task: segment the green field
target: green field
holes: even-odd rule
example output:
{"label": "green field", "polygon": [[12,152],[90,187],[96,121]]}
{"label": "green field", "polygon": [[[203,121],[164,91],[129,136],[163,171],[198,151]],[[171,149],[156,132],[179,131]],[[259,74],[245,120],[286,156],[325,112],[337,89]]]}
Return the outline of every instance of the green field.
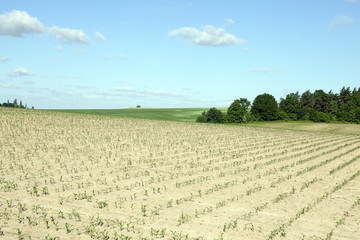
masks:
{"label": "green field", "polygon": [[[141,109],[104,109],[98,110],[94,109],[84,110],[54,110],[54,111],[74,113],[87,114],[103,115],[119,117],[124,117],[137,118],[159,120],[177,121],[186,122],[195,122],[196,118],[204,111],[206,111],[210,108],[151,108],[147,109],[145,108]],[[219,108],[220,110],[224,111],[228,108]]]}
{"label": "green field", "polygon": [[[204,111],[206,111],[210,108],[144,108],[140,109],[101,109],[71,110],[73,109],[65,110],[52,110],[52,111],[73,113],[97,115],[119,117],[136,118],[158,120],[189,122],[195,122],[196,118]],[[242,124],[242,126],[268,128],[277,128],[304,131],[312,131],[334,133],[360,135],[360,125],[341,123],[319,123],[304,121],[275,121],[273,122],[257,122]],[[227,108],[219,108],[221,111],[226,112]]]}

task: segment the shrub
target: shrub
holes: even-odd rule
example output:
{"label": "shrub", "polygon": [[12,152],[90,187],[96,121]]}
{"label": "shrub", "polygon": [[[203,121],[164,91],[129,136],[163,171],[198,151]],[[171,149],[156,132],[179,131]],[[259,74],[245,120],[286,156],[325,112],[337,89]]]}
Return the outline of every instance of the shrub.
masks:
{"label": "shrub", "polygon": [[223,121],[223,115],[221,111],[215,108],[210,108],[208,111],[204,112],[199,116],[197,118],[196,122],[205,122],[218,123],[222,123]]}

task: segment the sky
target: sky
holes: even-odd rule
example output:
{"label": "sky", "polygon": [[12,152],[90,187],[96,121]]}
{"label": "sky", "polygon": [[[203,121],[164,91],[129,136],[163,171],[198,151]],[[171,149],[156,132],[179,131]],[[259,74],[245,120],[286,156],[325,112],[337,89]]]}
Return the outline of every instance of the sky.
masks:
{"label": "sky", "polygon": [[1,0],[0,7],[0,102],[17,100],[39,109],[114,109],[140,106],[145,107],[228,107],[235,99],[244,98],[253,101],[258,94],[271,93],[277,101],[291,92],[321,89],[338,93],[342,87],[360,87],[360,0],[220,0],[180,0],[176,1],[148,0],[117,1],[51,0]]}

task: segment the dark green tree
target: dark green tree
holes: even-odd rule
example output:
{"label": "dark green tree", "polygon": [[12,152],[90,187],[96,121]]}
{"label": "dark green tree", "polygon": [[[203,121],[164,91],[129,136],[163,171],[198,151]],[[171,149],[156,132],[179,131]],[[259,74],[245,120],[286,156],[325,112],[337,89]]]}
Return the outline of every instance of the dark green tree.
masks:
{"label": "dark green tree", "polygon": [[287,95],[285,99],[282,99],[281,97],[280,103],[279,105],[281,110],[287,115],[289,119],[293,120],[297,120],[298,118],[298,114],[300,110],[300,97],[298,93],[298,92],[294,93],[291,93]]}
{"label": "dark green tree", "polygon": [[278,105],[275,99],[272,95],[265,93],[264,94],[258,95],[255,99],[252,105],[251,112],[255,119],[262,121],[270,121],[279,119],[279,112]]}
{"label": "dark green tree", "polygon": [[199,116],[197,118],[196,122],[203,122],[218,123],[222,123],[223,119],[223,115],[221,111],[215,108],[210,108],[209,110],[204,112]]}
{"label": "dark green tree", "polygon": [[350,122],[356,122],[356,116],[355,112],[356,106],[356,98],[352,93],[349,87],[347,88],[343,87],[339,94],[338,111],[338,118],[343,121]]}
{"label": "dark green tree", "polygon": [[349,101],[351,96],[351,92],[350,87],[347,88],[343,87],[340,92],[339,97],[339,105],[341,105],[345,104]]}
{"label": "dark green tree", "polygon": [[331,105],[330,100],[330,99],[327,94],[322,90],[315,90],[313,94],[314,104],[314,109],[319,112],[328,113],[330,110]]}
{"label": "dark green tree", "polygon": [[248,110],[250,106],[251,103],[245,98],[235,99],[234,101],[229,107],[227,111],[227,121],[231,123],[236,123],[247,122],[248,120]]}
{"label": "dark green tree", "polygon": [[307,110],[309,110],[313,109],[314,105],[313,94],[308,90],[306,91],[301,95],[300,102],[301,107]]}

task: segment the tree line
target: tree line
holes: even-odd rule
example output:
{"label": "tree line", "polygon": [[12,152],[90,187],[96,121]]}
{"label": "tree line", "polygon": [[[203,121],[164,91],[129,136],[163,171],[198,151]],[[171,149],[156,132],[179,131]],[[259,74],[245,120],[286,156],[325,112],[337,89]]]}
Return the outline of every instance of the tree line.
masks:
{"label": "tree line", "polygon": [[199,122],[226,123],[243,123],[255,121],[293,120],[307,120],[317,122],[341,122],[360,123],[360,88],[351,90],[350,87],[343,87],[339,93],[334,93],[331,91],[327,93],[322,90],[316,90],[312,93],[309,89],[300,95],[299,92],[287,94],[285,98],[281,98],[279,104],[271,94],[265,93],[257,96],[252,103],[245,98],[236,99],[228,108],[226,113],[221,112],[221,110],[215,108],[211,108],[207,111],[203,112],[195,121]]}
{"label": "tree line", "polygon": [[[21,99],[18,104],[17,98],[16,100],[15,98],[13,102],[11,102],[8,100],[6,100],[8,101],[1,104],[0,102],[0,107],[19,108],[28,109],[29,109],[26,103],[25,105],[24,105]],[[33,105],[31,108],[32,109],[34,109]]]}

